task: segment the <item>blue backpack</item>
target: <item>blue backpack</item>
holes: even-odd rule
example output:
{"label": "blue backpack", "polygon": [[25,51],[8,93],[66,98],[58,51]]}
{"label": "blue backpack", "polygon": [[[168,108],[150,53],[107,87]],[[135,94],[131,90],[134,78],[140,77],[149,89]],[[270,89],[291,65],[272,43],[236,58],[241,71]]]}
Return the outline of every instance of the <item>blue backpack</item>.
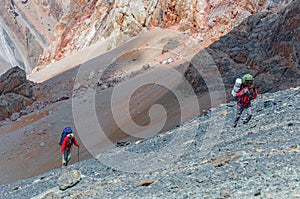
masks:
{"label": "blue backpack", "polygon": [[61,146],[64,139],[67,135],[72,133],[72,128],[70,127],[66,127],[62,130],[64,131],[62,132],[59,144]]}

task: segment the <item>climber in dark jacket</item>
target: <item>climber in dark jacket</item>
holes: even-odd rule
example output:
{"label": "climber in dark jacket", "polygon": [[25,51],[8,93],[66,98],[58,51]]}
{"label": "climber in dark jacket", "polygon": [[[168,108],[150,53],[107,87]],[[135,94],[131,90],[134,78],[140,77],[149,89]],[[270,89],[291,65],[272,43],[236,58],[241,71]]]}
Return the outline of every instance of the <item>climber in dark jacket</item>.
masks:
{"label": "climber in dark jacket", "polygon": [[252,75],[248,74],[243,76],[242,80],[244,87],[237,93],[238,101],[238,106],[236,115],[233,126],[235,128],[244,110],[246,110],[246,116],[243,122],[245,124],[249,122],[252,116],[251,100],[255,99],[258,95],[253,83],[253,79]]}

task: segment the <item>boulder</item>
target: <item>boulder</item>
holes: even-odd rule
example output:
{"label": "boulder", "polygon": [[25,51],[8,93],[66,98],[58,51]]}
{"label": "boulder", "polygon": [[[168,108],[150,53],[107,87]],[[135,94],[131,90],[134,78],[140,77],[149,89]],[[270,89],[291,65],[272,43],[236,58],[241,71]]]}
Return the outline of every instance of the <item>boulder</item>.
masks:
{"label": "boulder", "polygon": [[61,91],[51,99],[51,102],[54,102],[52,103],[56,102],[69,99],[72,95],[72,92],[70,91]]}
{"label": "boulder", "polygon": [[34,83],[29,81],[27,81],[23,84],[22,84],[14,89],[13,92],[19,94],[28,98],[32,98],[34,97],[34,93],[33,86],[34,88]]}
{"label": "boulder", "polygon": [[63,172],[58,179],[57,183],[59,187],[60,190],[66,190],[66,189],[71,187],[77,184],[81,179],[81,174],[79,170],[64,170]]}
{"label": "boulder", "polygon": [[21,85],[26,83],[26,72],[19,67],[17,66],[10,69],[0,77],[0,94],[4,95],[4,94],[12,92],[13,90]]}
{"label": "boulder", "polygon": [[0,96],[0,120],[4,120],[5,118],[10,117],[13,113],[18,112],[24,109],[28,106],[32,104],[33,100],[29,98],[24,97],[24,96],[13,93],[8,93],[8,94]]}
{"label": "boulder", "polygon": [[[0,121],[8,117],[12,116],[12,114],[20,111],[25,109],[33,103],[35,95],[34,90],[34,83],[26,79],[26,72],[17,66],[10,69],[0,77]],[[16,114],[13,118],[15,118]]]}

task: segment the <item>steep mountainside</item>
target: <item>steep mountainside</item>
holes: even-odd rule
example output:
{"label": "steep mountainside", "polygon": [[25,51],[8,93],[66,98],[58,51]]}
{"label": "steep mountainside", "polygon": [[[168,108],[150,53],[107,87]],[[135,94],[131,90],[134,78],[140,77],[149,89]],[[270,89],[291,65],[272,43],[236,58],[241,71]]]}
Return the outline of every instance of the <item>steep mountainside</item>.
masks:
{"label": "steep mountainside", "polygon": [[[159,79],[163,79],[167,82],[172,79],[172,76],[166,76],[159,73],[157,75],[154,66],[150,67],[144,67],[155,59],[159,62],[159,57],[163,48],[170,40],[185,41],[187,38],[180,34],[164,30],[160,29],[145,33],[116,49],[97,57],[90,61],[59,74],[40,84],[36,84],[35,102],[24,110],[22,110],[22,114],[17,114],[0,122],[0,137],[4,144],[1,144],[0,163],[2,166],[0,169],[1,179],[0,183],[9,183],[36,175],[61,166],[61,155],[60,148],[57,143],[62,129],[66,126],[72,126],[77,137],[80,135],[76,120],[93,122],[82,131],[82,138],[88,138],[88,141],[94,141],[98,142],[92,151],[103,150],[109,145],[129,136],[121,130],[116,123],[112,115],[111,104],[111,95],[118,78],[124,80],[142,73],[150,73]],[[166,128],[170,128],[178,123],[178,106],[174,106],[175,99],[171,100],[167,95],[163,98],[166,92],[163,88],[151,84],[147,87],[142,87],[133,95],[131,100],[132,118],[143,123],[149,121],[148,112],[149,108],[158,101],[168,106],[171,113]],[[92,131],[98,133],[97,128],[98,121],[94,121],[90,117],[94,112],[96,109],[96,113],[106,134],[102,135],[103,137],[95,139],[92,135],[87,135]],[[104,83],[109,83],[108,86],[99,86],[99,80],[100,72],[105,71],[108,66],[112,66],[113,62],[115,67],[109,67],[108,74],[114,76],[103,79]],[[81,160],[91,157],[82,140],[79,140],[83,147],[80,148]],[[123,96],[118,104],[124,106],[128,104],[127,96]],[[91,100],[90,91],[94,91],[97,103],[93,106]],[[75,116],[74,110],[80,111],[79,118]],[[182,55],[189,54],[192,52],[187,52],[181,51]],[[22,164],[16,164],[16,160],[22,162]],[[120,62],[123,71],[119,70]],[[171,65],[178,66],[174,61]],[[106,142],[108,136],[111,142]],[[132,52],[137,52],[137,54],[129,54]],[[38,72],[42,74],[45,69]],[[74,105],[78,99],[79,104]],[[46,75],[51,75],[47,70]],[[88,105],[88,107],[82,107],[82,105]],[[137,51],[135,49],[146,49]]]}
{"label": "steep mountainside", "polygon": [[108,38],[112,41],[108,49],[113,48],[122,44],[143,30],[154,27],[171,28],[183,32],[196,34],[196,37],[202,40],[202,45],[207,45],[211,43],[227,33],[244,19],[253,14],[263,10],[275,10],[279,7],[288,2],[287,0],[268,0],[264,1],[260,0],[244,0],[240,1],[232,0],[147,0],[135,0],[131,1],[117,0],[110,0],[106,1],[98,0],[79,0],[75,1],[71,0],[53,0],[49,1],[43,0],[18,1],[14,0],[0,2],[0,38],[6,46],[0,50],[4,52],[0,59],[5,66],[10,66],[19,65],[29,73],[36,65],[45,65],[61,59],[68,56],[72,53],[77,52],[102,40]]}
{"label": "steep mountainside", "polygon": [[[256,9],[258,13],[251,15],[249,10],[249,17],[244,19],[247,15],[244,14],[242,18],[237,16],[224,24],[215,24],[211,26],[208,14],[203,22],[205,23],[206,30],[200,28],[198,24],[192,32],[197,33],[191,37],[197,40],[199,47],[199,51],[208,44],[215,40],[213,34],[219,33],[217,38],[224,34],[226,34],[205,49],[212,57],[222,76],[227,92],[230,93],[231,88],[235,78],[245,73],[250,72],[255,76],[260,92],[273,91],[289,88],[291,86],[297,86],[299,83],[299,43],[300,9],[298,1],[293,1],[288,5],[276,10],[260,12]],[[201,53],[191,61],[190,69],[187,70],[186,77],[191,83],[198,94],[201,95],[206,91],[206,85],[201,76],[193,69]],[[68,25],[73,23],[78,29],[71,30],[72,35],[66,34],[67,39],[72,45],[79,46],[83,40],[79,40],[75,35],[90,34],[96,31],[89,31],[88,26],[80,26],[83,19],[79,18]],[[215,1],[215,8],[203,13],[216,14],[217,18],[223,16],[229,17],[227,12],[233,9],[242,9],[241,7],[221,6],[225,3],[221,1],[218,5]],[[93,6],[97,7],[98,3],[94,2],[85,4],[86,9],[93,13],[93,19],[96,10]],[[184,17],[178,22],[179,26],[184,26],[189,23]],[[19,5],[20,9],[33,9],[27,3]],[[60,63],[54,70],[58,71],[56,74],[61,72],[60,68],[64,68],[65,63]],[[55,38],[52,44],[55,45],[65,39]],[[265,9],[266,5],[270,10],[271,5],[260,3],[261,9]],[[112,9],[117,10],[121,8],[117,4],[112,4]],[[161,23],[157,23],[157,26],[166,27],[168,26],[160,20]],[[101,48],[111,48],[111,40],[110,39],[107,45]],[[65,4],[59,4],[53,7],[61,6],[73,10]],[[56,13],[56,20],[59,20],[60,13]],[[107,20],[114,19],[114,14],[106,19]],[[79,38],[86,39],[91,38],[86,35]],[[75,63],[81,62],[76,60],[76,57],[72,57]],[[66,20],[77,19],[69,16]],[[122,21],[127,20],[126,15],[124,15]],[[60,35],[59,31],[55,31],[56,36]],[[222,34],[219,28],[225,28]],[[72,83],[67,90],[72,90]],[[232,31],[228,32],[231,27],[235,27]],[[47,96],[51,91],[44,92]],[[118,35],[112,32],[108,35]],[[147,18],[153,19],[150,14]],[[78,12],[76,16],[84,13]],[[130,38],[134,35],[128,33]],[[45,95],[43,99],[49,101],[52,99],[45,99]],[[248,8],[245,3],[243,8]],[[60,53],[54,53],[57,57]],[[10,116],[13,112],[5,115]],[[18,9],[18,4],[14,6]],[[204,36],[208,39],[203,40]],[[132,30],[132,27],[126,27]],[[216,23],[215,19],[211,20]],[[88,5],[92,6],[88,9]],[[193,14],[187,18],[194,16]],[[101,28],[97,29],[101,32]],[[231,97],[229,93],[227,97]],[[53,49],[57,48],[53,46]]]}
{"label": "steep mountainside", "polygon": [[[228,92],[230,98],[230,90],[236,77],[240,77],[244,74],[249,72],[254,75],[257,87],[262,92],[273,92],[279,90],[286,89],[292,86],[298,86],[300,82],[300,2],[297,0],[292,2],[287,6],[275,12],[261,12],[251,16],[246,19],[238,26],[205,49],[212,57],[219,69],[224,81],[225,86]],[[196,57],[191,62],[190,68],[186,74],[187,79],[191,82],[197,92],[202,92],[206,89],[203,83],[203,79],[199,73],[194,71],[193,62],[196,66],[199,62]]]}
{"label": "steep mountainside", "polygon": [[[81,160],[91,157],[91,152],[104,150],[110,144],[114,146],[117,142],[133,134],[143,134],[146,128],[135,128],[126,133],[122,128],[130,125],[132,120],[143,127],[150,123],[154,113],[153,124],[159,126],[164,120],[163,116],[167,116],[166,124],[156,133],[165,131],[196,115],[203,113],[209,107],[227,101],[224,92],[229,93],[235,78],[244,73],[254,73],[259,92],[272,91],[299,85],[299,30],[299,1],[292,1],[286,6],[265,12],[259,12],[247,18],[239,25],[218,40],[204,48],[206,40],[199,34],[193,34],[156,28],[142,33],[120,46],[107,51],[111,46],[111,40],[106,40],[105,45],[92,46],[71,57],[56,62],[55,69],[50,65],[42,68],[34,74],[36,78],[40,77],[41,83],[36,85],[26,81],[24,87],[18,85],[9,92],[27,91],[34,91],[30,97],[30,103],[20,96],[24,101],[11,105],[12,110],[8,115],[5,104],[1,109],[4,113],[0,124],[1,142],[0,164],[1,183],[8,183],[33,176],[42,173],[60,166],[61,156],[57,142],[60,133],[64,126],[72,126],[76,131],[76,136],[85,135],[79,140],[83,143],[85,138],[96,146],[90,151],[84,143],[80,150]],[[151,82],[147,85],[138,84],[135,92],[119,98],[115,102],[119,111],[116,118],[113,114],[111,99],[115,89],[122,88],[120,83],[138,83],[141,79]],[[187,79],[196,92],[197,96],[192,93],[193,99],[199,103],[199,110],[181,102],[170,89],[176,87],[181,93],[189,95],[190,90],[185,87],[179,86],[175,80]],[[106,131],[98,140],[88,133],[99,133],[98,124]],[[176,69],[176,75],[163,73],[165,68]],[[81,41],[69,36],[71,43],[67,42],[68,45]],[[216,2],[218,13],[225,10],[218,7],[224,1]],[[209,29],[212,34],[214,28],[228,27],[215,25]],[[162,86],[156,82],[166,81],[168,87]],[[3,104],[10,102],[6,97],[1,97]],[[10,85],[9,78],[2,78],[6,85]],[[84,128],[80,129],[76,125],[81,122],[85,124]],[[178,28],[185,24],[183,19],[180,24],[171,28]],[[128,101],[130,113],[125,116]],[[18,110],[14,109],[16,104],[23,105]],[[69,16],[66,21],[77,18],[80,22],[79,18]],[[187,111],[183,114],[180,109],[187,107]],[[54,41],[61,41],[59,33]],[[83,33],[82,38],[84,42],[88,37]],[[118,118],[122,122],[120,127],[116,121]],[[90,0],[85,6],[93,5]],[[76,29],[65,32],[72,34]],[[140,137],[150,137],[149,133]],[[143,78],[150,74],[151,79]],[[77,28],[81,29],[84,25],[80,24]],[[159,26],[166,27],[163,22]],[[117,4],[110,5],[118,8]],[[160,108],[165,106],[165,111]],[[27,5],[25,0],[23,6]],[[257,4],[262,6],[267,4]]]}
{"label": "steep mountainside", "polygon": [[[61,7],[57,5],[59,1],[35,1],[18,1],[13,0],[9,1],[0,1],[0,30],[2,34],[2,44],[7,48],[2,50],[1,57],[8,62],[7,65],[12,66],[18,65],[26,70],[29,74],[34,67],[35,67],[39,57],[43,50],[51,43],[51,39],[53,36],[53,31],[55,26],[61,18],[63,12]],[[10,61],[10,59],[15,59],[15,61]]]}
{"label": "steep mountainside", "polygon": [[[77,163],[65,169],[57,169],[32,178],[8,185],[0,185],[0,198],[36,198],[40,199],[53,198],[153,198],[239,198],[243,199],[254,198],[265,198],[282,199],[299,198],[300,190],[299,150],[300,126],[299,118],[300,110],[300,87],[294,89],[261,95],[254,103],[253,118],[249,124],[239,124],[236,129],[231,128],[235,107],[235,102],[224,104],[219,107],[212,109],[203,116],[196,117],[169,131],[137,142],[125,143],[116,148],[99,154],[96,158]],[[65,176],[70,176],[66,180]]]}

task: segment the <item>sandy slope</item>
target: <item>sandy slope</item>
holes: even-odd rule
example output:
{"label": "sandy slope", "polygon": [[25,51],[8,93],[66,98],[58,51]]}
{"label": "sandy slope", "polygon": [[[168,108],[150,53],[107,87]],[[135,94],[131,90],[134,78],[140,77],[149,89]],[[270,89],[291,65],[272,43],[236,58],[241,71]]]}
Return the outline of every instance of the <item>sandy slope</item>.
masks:
{"label": "sandy slope", "polygon": [[[76,135],[80,140],[80,160],[86,159],[107,148],[114,147],[114,143],[131,135],[138,139],[150,136],[159,132],[155,127],[160,127],[164,130],[174,127],[179,123],[195,115],[199,114],[199,110],[185,101],[181,104],[173,93],[164,87],[175,89],[181,82],[182,78],[174,78],[174,74],[171,69],[177,69],[177,75],[184,72],[188,62],[201,48],[196,42],[181,34],[166,30],[155,29],[147,33],[143,33],[138,37],[117,48],[107,52],[108,41],[92,47],[81,53],[73,55],[66,59],[43,68],[28,77],[35,82],[43,82],[45,92],[41,99],[52,96],[62,91],[73,91],[73,98],[51,104],[33,114],[23,116],[19,122],[12,122],[5,126],[0,127],[1,151],[0,158],[1,170],[0,168],[1,183],[8,183],[33,176],[60,166],[61,158],[60,148],[57,143],[62,129],[66,126],[72,126],[76,131]],[[104,81],[112,77],[123,77],[123,86],[118,86],[101,90],[97,85],[100,78]],[[171,37],[180,43],[171,52],[161,53]],[[201,110],[210,105],[210,99],[208,95],[200,99]],[[78,161],[77,151],[74,147],[72,162]],[[115,99],[113,95],[118,92],[125,94]],[[184,90],[189,97],[188,88],[182,86],[178,88]],[[126,92],[132,85],[137,89],[132,92]],[[159,106],[151,106],[154,104],[161,104],[166,110],[162,111]],[[142,70],[144,66],[150,63],[150,70]],[[174,62],[165,64],[170,57]],[[165,84],[165,87],[159,86],[155,82]],[[147,130],[145,125],[149,125],[152,132]],[[140,71],[144,71],[142,75],[134,75]],[[113,116],[112,108],[118,113]],[[132,126],[133,121],[139,126]],[[122,89],[114,93],[116,88]],[[135,84],[141,81],[141,86]],[[129,110],[129,115],[124,114]],[[196,99],[192,96],[192,100]]]}

